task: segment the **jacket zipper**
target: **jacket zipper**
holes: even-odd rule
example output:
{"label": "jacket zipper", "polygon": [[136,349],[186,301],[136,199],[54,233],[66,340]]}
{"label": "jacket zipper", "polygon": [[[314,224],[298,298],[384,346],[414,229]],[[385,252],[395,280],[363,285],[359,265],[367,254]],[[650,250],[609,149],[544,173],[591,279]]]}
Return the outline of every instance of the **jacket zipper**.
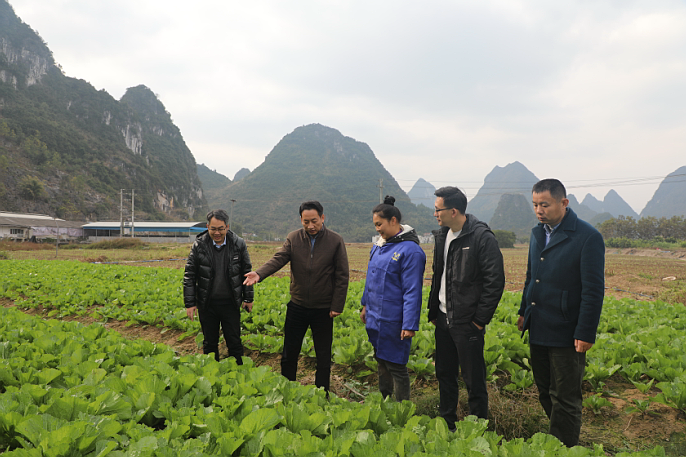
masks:
{"label": "jacket zipper", "polygon": [[308,280],[307,299],[308,303],[312,302],[311,301],[311,292],[312,286],[311,282],[312,276],[312,269],[313,259],[314,247],[316,243],[316,235],[314,243],[312,238],[306,233],[307,239],[310,245],[310,255],[308,267],[308,274],[309,282]]}

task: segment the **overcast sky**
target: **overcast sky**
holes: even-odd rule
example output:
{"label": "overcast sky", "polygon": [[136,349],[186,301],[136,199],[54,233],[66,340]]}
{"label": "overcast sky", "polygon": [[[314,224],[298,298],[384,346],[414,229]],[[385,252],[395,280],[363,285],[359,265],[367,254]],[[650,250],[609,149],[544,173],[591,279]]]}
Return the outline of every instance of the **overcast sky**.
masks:
{"label": "overcast sky", "polygon": [[281,138],[303,124],[320,123],[367,144],[407,192],[420,176],[436,186],[458,185],[473,197],[491,169],[519,160],[539,178],[556,177],[581,201],[588,192],[600,200],[612,187],[639,213],[665,176],[686,164],[686,3],[682,1],[496,1],[250,0],[9,0],[19,17],[41,35],[68,76],[83,79],[119,99],[128,87],[144,84],[159,95],[196,159],[232,179],[239,168],[255,169]]}

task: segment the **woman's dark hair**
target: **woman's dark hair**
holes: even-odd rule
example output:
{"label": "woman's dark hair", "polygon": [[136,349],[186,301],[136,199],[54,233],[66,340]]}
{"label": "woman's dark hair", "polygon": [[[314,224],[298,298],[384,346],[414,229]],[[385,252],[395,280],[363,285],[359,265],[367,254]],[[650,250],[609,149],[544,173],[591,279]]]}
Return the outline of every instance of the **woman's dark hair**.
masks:
{"label": "woman's dark hair", "polygon": [[382,218],[390,221],[394,216],[399,224],[402,217],[400,212],[398,208],[394,206],[395,198],[387,195],[384,199],[384,202],[374,207],[371,214],[378,214]]}

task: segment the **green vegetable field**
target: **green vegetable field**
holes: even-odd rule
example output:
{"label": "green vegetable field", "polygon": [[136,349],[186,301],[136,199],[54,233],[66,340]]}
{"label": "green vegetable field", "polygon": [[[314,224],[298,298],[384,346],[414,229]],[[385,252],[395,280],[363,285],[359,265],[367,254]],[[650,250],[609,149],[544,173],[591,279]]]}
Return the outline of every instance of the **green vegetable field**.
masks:
{"label": "green vegetable field", "polygon": [[[167,456],[224,455],[393,456],[448,455],[487,456],[605,456],[602,447],[565,449],[556,439],[540,433],[529,439],[505,440],[487,428],[486,422],[468,418],[460,422],[456,433],[449,433],[443,420],[415,414],[414,403],[383,402],[379,394],[369,394],[361,404],[332,396],[328,401],[322,391],[285,380],[265,367],[257,367],[248,361],[240,367],[230,358],[217,363],[207,355],[180,355],[171,348],[144,340],[128,340],[98,324],[112,320],[181,331],[181,338],[198,338],[199,324],[188,319],[182,304],[181,270],[91,264],[69,261],[7,260],[0,262],[0,295],[20,309],[41,308],[51,318],[88,317],[97,321],[91,325],[31,316],[12,308],[0,308],[0,448],[9,456]],[[686,413],[686,311],[682,305],[606,298],[596,346],[589,352],[586,379],[598,395],[587,398],[586,407],[601,409],[606,383],[613,376],[622,376],[653,400]],[[506,391],[523,391],[534,383],[528,365],[528,346],[515,327],[521,294],[506,292],[486,335],[486,355],[490,380],[502,382]],[[247,347],[267,353],[280,353],[288,290],[288,278],[268,279],[257,286],[254,312],[243,314],[243,340]],[[364,283],[352,282],[345,311],[335,322],[334,363],[349,368],[350,377],[363,377],[376,369],[358,309]],[[433,327],[424,320],[413,342],[409,367],[418,378],[433,378]],[[626,455],[665,455],[659,447],[649,450]],[[306,354],[314,355],[311,339],[307,336],[302,348]],[[636,401],[636,411],[647,406]]]}

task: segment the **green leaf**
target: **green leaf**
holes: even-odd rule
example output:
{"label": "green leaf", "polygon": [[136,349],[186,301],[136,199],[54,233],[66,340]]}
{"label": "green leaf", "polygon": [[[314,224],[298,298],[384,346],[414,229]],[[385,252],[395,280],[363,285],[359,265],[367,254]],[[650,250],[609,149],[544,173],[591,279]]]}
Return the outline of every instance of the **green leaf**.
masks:
{"label": "green leaf", "polygon": [[261,431],[272,429],[275,426],[281,421],[281,418],[275,410],[271,409],[259,409],[248,414],[241,422],[240,429],[246,436],[253,436]]}

